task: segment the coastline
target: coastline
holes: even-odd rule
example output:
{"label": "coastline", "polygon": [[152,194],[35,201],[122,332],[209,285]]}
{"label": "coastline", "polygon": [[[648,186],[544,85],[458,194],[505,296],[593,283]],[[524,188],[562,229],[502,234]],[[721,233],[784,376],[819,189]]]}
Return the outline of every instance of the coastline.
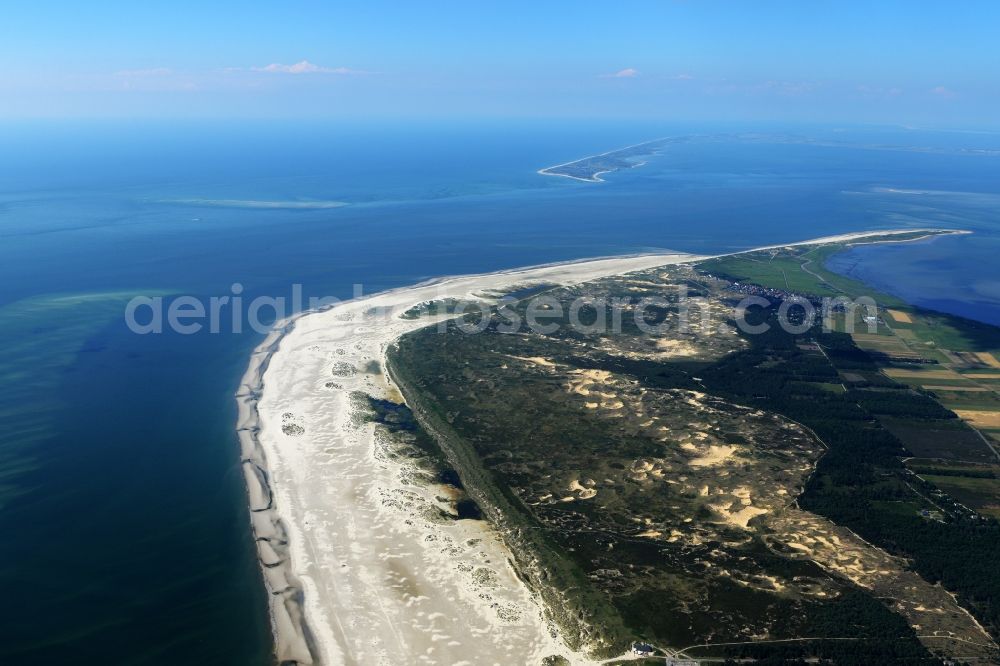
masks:
{"label": "coastline", "polygon": [[[567,649],[545,617],[545,610],[509,564],[510,556],[490,525],[457,520],[442,526],[419,520],[419,515],[434,504],[435,491],[399,483],[406,465],[379,455],[378,436],[374,425],[357,422],[351,396],[358,390],[381,399],[401,399],[386,370],[385,351],[402,334],[447,319],[436,315],[403,320],[397,316],[414,306],[435,299],[458,298],[492,302],[483,293],[534,284],[573,284],[662,265],[706,260],[708,256],[673,253],[570,261],[472,276],[443,277],[298,314],[281,321],[253,353],[236,395],[239,407],[238,432],[253,529],[269,600],[277,661],[301,664],[390,663],[401,657],[423,654],[422,663],[460,663],[490,654],[501,660],[512,653],[540,658],[558,653],[573,663],[593,663],[582,653]],[[916,238],[876,242],[912,242],[932,235],[970,232],[935,229],[907,229],[850,233],[741,251],[734,254],[791,246],[859,241],[869,238],[928,232]],[[468,573],[488,569],[497,583],[489,589],[477,587],[455,570],[457,563],[472,567]],[[488,614],[499,606],[518,618],[514,623]],[[396,587],[401,594],[385,599],[379,590]],[[283,430],[290,424],[304,431],[293,437]],[[354,367],[353,371],[331,377],[331,369]],[[444,610],[463,616],[448,625]],[[476,639],[465,644],[463,630]],[[363,372],[375,361],[377,372]],[[420,571],[405,568],[422,562]]]}
{"label": "coastline", "polygon": [[302,612],[302,589],[291,568],[284,564],[288,558],[288,543],[285,525],[275,508],[273,495],[268,476],[267,459],[258,439],[260,424],[257,402],[263,389],[263,378],[271,359],[281,340],[292,328],[294,322],[301,314],[286,320],[274,329],[252,353],[250,363],[240,382],[236,397],[238,407],[237,434],[240,444],[241,466],[247,491],[252,531],[254,535],[262,576],[267,592],[275,656],[278,663],[313,664],[316,650]]}

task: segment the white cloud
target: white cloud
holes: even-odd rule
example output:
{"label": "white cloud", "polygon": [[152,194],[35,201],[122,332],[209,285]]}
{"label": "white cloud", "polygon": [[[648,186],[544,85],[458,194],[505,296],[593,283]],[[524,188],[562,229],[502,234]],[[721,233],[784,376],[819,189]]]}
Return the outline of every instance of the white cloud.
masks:
{"label": "white cloud", "polygon": [[947,98],[951,98],[956,96],[956,93],[952,90],[944,86],[936,86],[929,91],[936,96]]}
{"label": "white cloud", "polygon": [[639,71],[633,68],[626,68],[616,72],[612,74],[608,74],[602,75],[602,78],[634,78],[639,75]]}
{"label": "white cloud", "polygon": [[252,67],[251,70],[262,72],[295,74],[322,73],[346,75],[360,72],[344,67],[330,68],[317,65],[306,60],[292,64],[271,63],[263,67]]}

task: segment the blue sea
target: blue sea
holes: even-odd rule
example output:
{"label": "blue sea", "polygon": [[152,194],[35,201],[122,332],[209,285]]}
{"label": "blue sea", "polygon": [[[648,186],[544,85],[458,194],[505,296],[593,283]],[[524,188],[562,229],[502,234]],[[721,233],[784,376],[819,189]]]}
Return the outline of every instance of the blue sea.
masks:
{"label": "blue sea", "polygon": [[[487,271],[546,262],[665,249],[716,253],[858,230],[937,226],[967,229],[975,233],[920,243],[855,249],[835,259],[835,267],[920,304],[1000,324],[1000,284],[994,268],[1000,247],[1000,160],[1000,136],[887,128],[747,127],[567,122],[369,124],[54,122],[0,124],[0,534],[4,534],[0,581],[6,599],[0,611],[0,663],[91,664],[269,664],[271,651],[266,605],[252,542],[234,432],[234,390],[260,334],[232,331],[136,335],[125,325],[125,305],[132,297],[225,296],[239,283],[244,297],[289,295],[297,283],[307,296],[349,297],[359,284],[367,294],[439,275]],[[641,168],[605,175],[606,183],[594,184],[538,175],[536,169],[658,137],[699,135],[700,139],[674,145]]]}

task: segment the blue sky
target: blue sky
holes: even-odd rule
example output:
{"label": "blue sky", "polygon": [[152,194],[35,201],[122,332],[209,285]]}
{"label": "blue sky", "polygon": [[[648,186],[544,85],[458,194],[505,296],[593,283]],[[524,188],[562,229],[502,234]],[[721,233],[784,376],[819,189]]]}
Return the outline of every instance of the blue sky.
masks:
{"label": "blue sky", "polygon": [[675,120],[863,122],[966,127],[995,127],[1000,98],[1000,3],[903,1],[876,2],[663,0],[627,2],[540,0],[529,2],[430,1],[300,2],[291,3],[116,1],[38,1],[6,4],[0,18],[0,118],[67,117],[258,117],[262,118],[455,117],[635,118]]}

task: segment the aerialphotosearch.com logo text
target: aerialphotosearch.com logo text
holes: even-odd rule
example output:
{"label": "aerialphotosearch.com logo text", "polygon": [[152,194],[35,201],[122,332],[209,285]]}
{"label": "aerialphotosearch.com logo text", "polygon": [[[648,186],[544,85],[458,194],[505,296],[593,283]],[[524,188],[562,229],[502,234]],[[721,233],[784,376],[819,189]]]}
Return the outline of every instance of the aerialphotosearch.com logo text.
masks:
{"label": "aerialphotosearch.com logo text", "polygon": [[[328,309],[344,301],[335,297],[304,297],[302,284],[292,284],[290,297],[259,295],[248,299],[244,297],[244,286],[239,282],[233,282],[230,288],[230,293],[206,298],[188,295],[170,297],[156,296],[136,296],[126,304],[125,321],[130,331],[139,335],[158,334],[168,331],[184,335],[191,335],[207,331],[212,334],[254,332],[265,334],[271,330],[275,322],[302,311]],[[363,285],[355,284],[352,299],[363,298]]]}
{"label": "aerialphotosearch.com logo text", "polygon": [[[761,334],[771,330],[773,321],[749,316],[751,312],[776,307],[775,321],[787,334],[802,335],[818,323],[826,333],[833,330],[832,322],[839,318],[841,331],[853,332],[855,321],[861,321],[871,333],[877,330],[878,306],[872,298],[827,297],[817,301],[794,295],[770,300],[759,295],[747,295],[730,308],[712,307],[712,302],[701,296],[690,296],[685,285],[665,290],[662,296],[635,298],[580,295],[568,302],[544,293],[524,299],[505,297],[493,301],[457,298],[442,285],[435,295],[397,309],[376,303],[361,312],[366,325],[405,316],[437,325],[441,332],[447,331],[452,321],[458,330],[472,335],[489,329],[501,333],[530,332],[549,335],[563,327],[585,335],[613,334],[636,329],[648,335],[662,335],[669,331],[706,334],[729,330],[733,325],[745,334]],[[183,335],[255,332],[263,335],[273,330],[274,324],[299,312],[327,310],[346,302],[333,296],[304,298],[302,284],[292,284],[289,296],[245,296],[242,283],[232,283],[229,294],[204,298],[188,295],[171,297],[139,295],[130,300],[125,309],[125,323],[132,332],[143,335],[171,332]],[[355,283],[351,300],[365,299],[363,285]]]}

